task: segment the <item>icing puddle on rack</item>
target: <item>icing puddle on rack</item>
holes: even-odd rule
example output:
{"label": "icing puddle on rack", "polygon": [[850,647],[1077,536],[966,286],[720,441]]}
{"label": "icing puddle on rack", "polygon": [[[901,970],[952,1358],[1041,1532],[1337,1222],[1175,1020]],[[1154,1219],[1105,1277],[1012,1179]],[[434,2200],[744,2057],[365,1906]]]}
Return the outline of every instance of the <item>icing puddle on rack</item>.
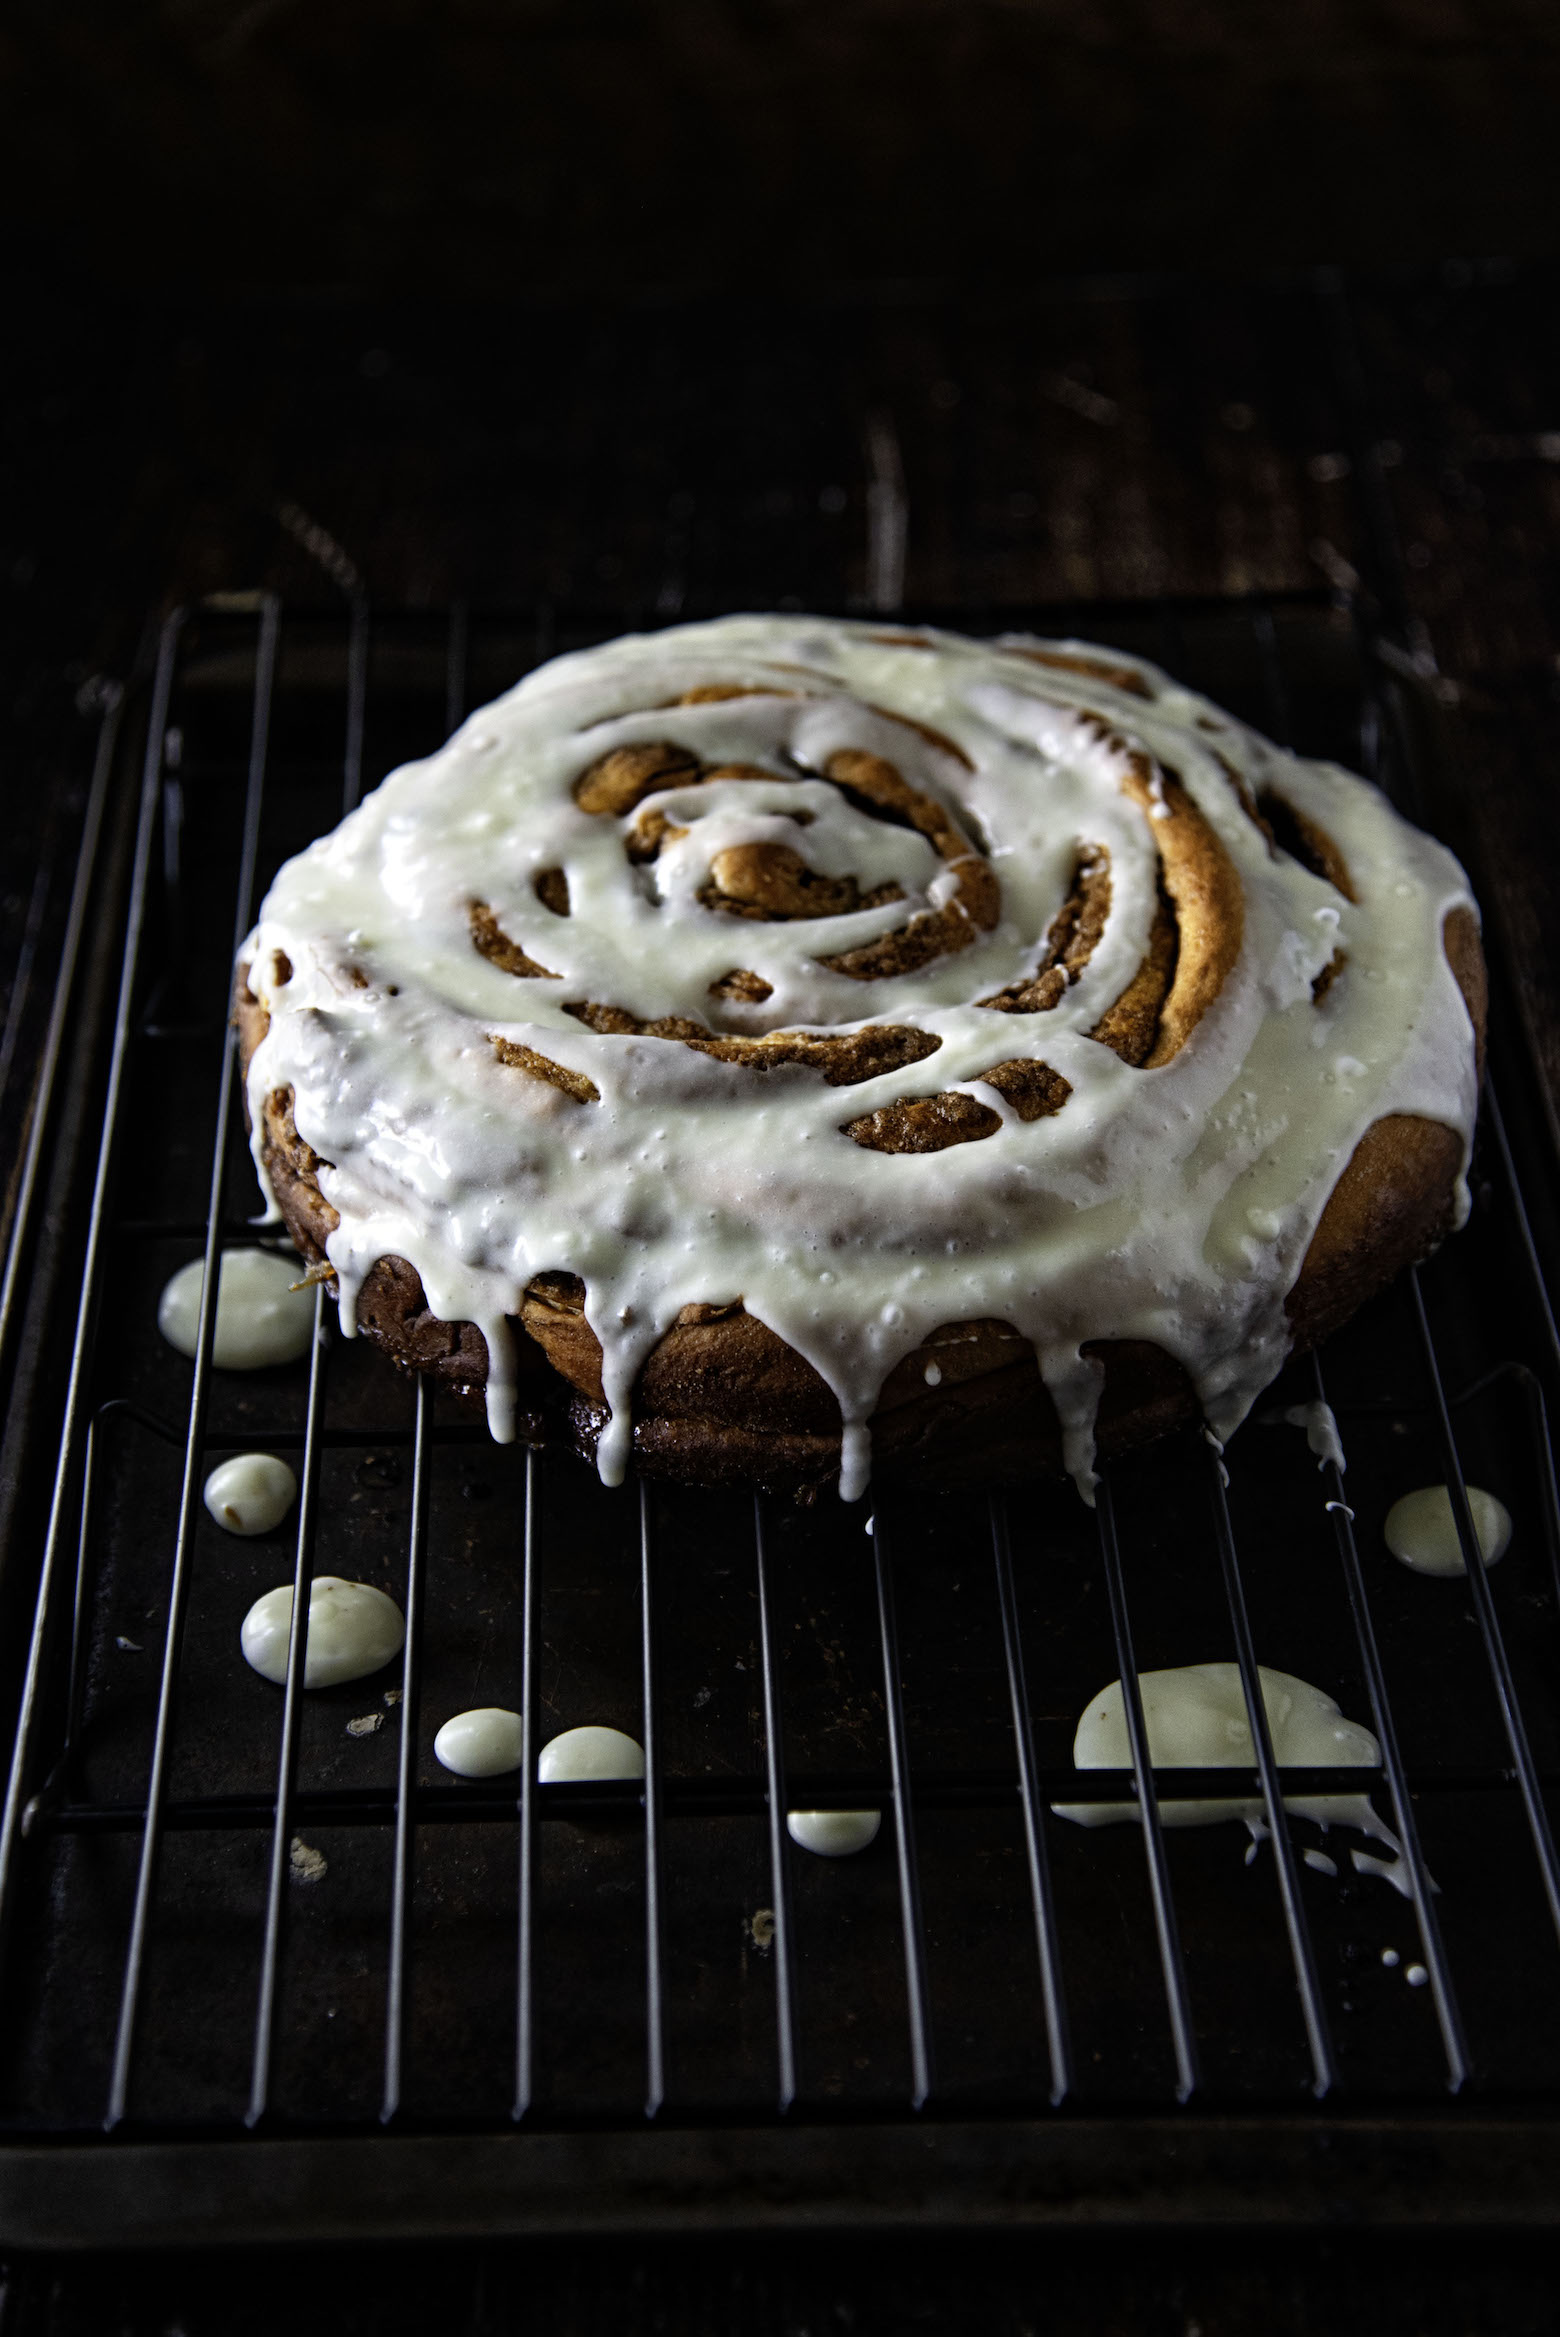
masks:
{"label": "icing puddle on rack", "polygon": [[[1152,1764],[1156,1768],[1252,1768],[1255,1752],[1238,1666],[1231,1661],[1139,1673],[1138,1678]],[[1258,1670],[1274,1756],[1280,1767],[1379,1768],[1381,1749],[1370,1730],[1345,1718],[1333,1697],[1297,1677],[1261,1665]],[[1285,1811],[1327,1827],[1354,1828],[1393,1853],[1391,1863],[1354,1848],[1350,1857],[1357,1871],[1379,1875],[1406,1897],[1411,1894],[1398,1839],[1376,1813],[1366,1794],[1284,1796]],[[1074,1736],[1074,1764],[1080,1770],[1129,1768],[1131,1755],[1120,1680],[1090,1700]],[[1161,1796],[1158,1811],[1165,1827],[1199,1827],[1240,1820],[1253,1837],[1248,1860],[1267,1831],[1261,1799],[1185,1800]],[[1053,1804],[1056,1815],[1090,1828],[1138,1820],[1136,1802]],[[1324,1873],[1337,1871],[1325,1853],[1305,1852],[1306,1862]]]}
{"label": "icing puddle on rack", "polygon": [[[1465,1576],[1467,1570],[1448,1487],[1442,1484],[1416,1490],[1399,1498],[1388,1511],[1383,1530],[1388,1549],[1404,1566],[1422,1574],[1441,1577]],[[1487,1570],[1503,1556],[1511,1539],[1512,1520],[1504,1505],[1493,1495],[1476,1486],[1467,1485],[1468,1502],[1484,1566]]]}
{"label": "icing puddle on rack", "polygon": [[[324,1688],[366,1677],[382,1668],[402,1649],[406,1624],[400,1608],[387,1594],[369,1585],[322,1574],[311,1581],[304,1683],[305,1689]],[[263,1595],[250,1609],[241,1628],[241,1648],[246,1661],[260,1675],[278,1685],[285,1684],[294,1595],[293,1584],[284,1584]]]}
{"label": "icing puddle on rack", "polygon": [[235,1455],[212,1470],[204,1482],[203,1497],[209,1515],[227,1532],[244,1538],[273,1531],[287,1515],[297,1495],[297,1480],[291,1468],[276,1455],[253,1452]]}
{"label": "icing puddle on rack", "polygon": [[[313,1288],[299,1286],[303,1269],[295,1253],[236,1247],[221,1252],[211,1359],[216,1369],[249,1370],[292,1362],[307,1352],[313,1332],[315,1305]],[[197,1258],[178,1270],[165,1285],[158,1306],[158,1331],[179,1353],[194,1358],[204,1280],[204,1262]]]}
{"label": "icing puddle on rack", "polygon": [[507,1708],[475,1708],[453,1716],[441,1726],[434,1737],[434,1757],[451,1773],[469,1779],[482,1779],[515,1773],[523,1764],[522,1715]]}
{"label": "icing puddle on rack", "polygon": [[563,1732],[544,1747],[538,1761],[538,1779],[542,1784],[638,1780],[645,1775],[644,1751],[639,1742],[624,1732],[607,1726],[584,1725]]}
{"label": "icing puddle on rack", "polygon": [[835,1858],[853,1855],[869,1847],[880,1831],[881,1813],[875,1809],[814,1811],[793,1809],[787,1813],[787,1829],[793,1843],[817,1856]]}

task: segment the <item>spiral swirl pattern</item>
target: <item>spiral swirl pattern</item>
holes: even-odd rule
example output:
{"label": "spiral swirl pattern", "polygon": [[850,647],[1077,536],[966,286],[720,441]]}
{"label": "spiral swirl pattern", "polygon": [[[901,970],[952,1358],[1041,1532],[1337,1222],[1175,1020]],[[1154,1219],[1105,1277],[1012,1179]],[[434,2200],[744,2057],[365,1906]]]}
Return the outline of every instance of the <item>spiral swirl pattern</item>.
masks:
{"label": "spiral swirl pattern", "polygon": [[740,1308],[807,1361],[835,1395],[843,1427],[842,1491],[866,1483],[870,1418],[885,1376],[937,1326],[996,1320],[1031,1342],[1066,1431],[1069,1466],[1088,1488],[1101,1339],[1152,1340],[1188,1371],[1214,1429],[1227,1434],[1285,1353],[1284,1301],[1339,1173],[1383,1113],[1418,1113],[1470,1137],[1474,1036],[1441,942],[1447,916],[1472,907],[1457,863],[1355,778],[1283,753],[1149,667],[1078,647],[795,619],[735,618],[560,658],[468,722],[436,757],[393,775],[349,820],[281,873],[244,955],[265,1031],[248,1064],[258,1160],[279,1108],[316,1165],[346,1324],[362,1277],[386,1255],[410,1261],[437,1316],[481,1328],[494,1433],[510,1428],[513,1321],[540,1278],[575,1277],[601,1369],[603,1475],[623,1474],[638,1372],[687,1309]]}

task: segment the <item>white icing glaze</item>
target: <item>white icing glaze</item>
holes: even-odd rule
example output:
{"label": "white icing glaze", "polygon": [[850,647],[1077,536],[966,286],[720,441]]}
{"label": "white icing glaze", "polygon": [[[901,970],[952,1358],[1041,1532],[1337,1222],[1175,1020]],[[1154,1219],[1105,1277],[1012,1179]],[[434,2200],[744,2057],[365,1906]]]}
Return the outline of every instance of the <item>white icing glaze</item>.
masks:
{"label": "white icing glaze", "polygon": [[[302,1271],[296,1255],[253,1248],[236,1248],[222,1251],[211,1357],[216,1369],[247,1370],[291,1362],[308,1351],[316,1305],[312,1288],[296,1288]],[[204,1277],[203,1260],[195,1259],[176,1272],[165,1285],[158,1304],[158,1327],[163,1337],[183,1355],[194,1357]]]}
{"label": "white icing glaze", "polygon": [[[304,1685],[309,1690],[357,1680],[379,1670],[398,1653],[405,1641],[405,1620],[397,1604],[376,1587],[331,1576],[318,1576],[311,1585]],[[286,1583],[263,1595],[249,1611],[241,1628],[241,1651],[253,1669],[276,1684],[285,1683],[294,1586]]]}
{"label": "white icing glaze", "polygon": [[283,1520],[297,1495],[297,1480],[291,1468],[278,1456],[260,1453],[237,1454],[216,1467],[208,1476],[202,1491],[206,1508],[217,1524],[234,1535],[253,1536],[271,1531]]}
{"label": "white icing glaze", "polygon": [[441,1726],[434,1739],[434,1753],[439,1762],[454,1774],[469,1778],[486,1778],[512,1773],[521,1767],[523,1756],[521,1715],[505,1708],[475,1708],[452,1717]]}
{"label": "white icing glaze", "polygon": [[818,1811],[792,1810],[787,1813],[787,1829],[791,1839],[801,1847],[818,1856],[835,1858],[853,1855],[868,1847],[877,1837],[881,1824],[881,1812],[875,1809]]}
{"label": "white icing glaze", "polygon": [[1302,1405],[1291,1407],[1279,1415],[1287,1424],[1300,1428],[1305,1432],[1310,1450],[1316,1457],[1320,1467],[1332,1462],[1343,1472],[1347,1464],[1335,1416],[1327,1402],[1318,1399]]}
{"label": "white icing glaze", "polygon": [[[1158,1767],[1254,1767],[1255,1753],[1238,1665],[1230,1661],[1143,1672],[1138,1678],[1152,1765]],[[1262,1694],[1275,1760],[1282,1767],[1380,1767],[1380,1747],[1370,1730],[1345,1718],[1333,1697],[1297,1677],[1259,1665]],[[1120,1680],[1093,1698],[1079,1722],[1073,1745],[1077,1769],[1130,1768],[1131,1756]],[[1284,1796],[1285,1811],[1321,1824],[1351,1826],[1401,1855],[1401,1846],[1364,1795]],[[1161,1798],[1158,1811],[1165,1827],[1203,1826],[1239,1819],[1259,1838],[1266,1830],[1261,1799],[1216,1801]],[[1134,1820],[1140,1816],[1136,1802],[1054,1805],[1056,1814],[1088,1828]],[[1406,1892],[1406,1882],[1395,1868],[1353,1852],[1354,1863],[1363,1871],[1376,1871]]]}
{"label": "white icing glaze", "polygon": [[[264,1096],[285,1085],[340,1223],[328,1242],[349,1334],[361,1278],[384,1253],[411,1260],[439,1317],[478,1323],[489,1346],[489,1423],[501,1440],[514,1433],[512,1318],[532,1277],[550,1269],[581,1277],[611,1413],[597,1459],[608,1483],[624,1475],[637,1370],[686,1303],[741,1301],[813,1364],[839,1399],[844,1426],[841,1492],[859,1495],[871,1467],[867,1422],[892,1365],[940,1324],[997,1316],[1031,1340],[1062,1421],[1068,1466],[1088,1494],[1100,1369],[1080,1352],[1090,1339],[1150,1338],[1183,1362],[1220,1437],[1233,1431],[1288,1349],[1283,1302],[1332,1187],[1368,1124],[1386,1112],[1420,1113],[1470,1135],[1476,1100],[1471,1026],[1441,946],[1444,916],[1471,898],[1458,864],[1357,778],[1283,753],[1144,666],[1151,699],[947,634],[929,648],[883,641],[873,624],[737,616],[559,658],[469,721],[436,756],[394,774],[339,828],[281,871],[243,954],[270,1025],[248,1071],[257,1158]],[[1135,1070],[1087,1034],[1140,966],[1157,895],[1153,823],[1121,789],[1126,756],[1091,714],[1176,772],[1240,873],[1246,901],[1243,951],[1189,1045],[1156,1070]],[[996,928],[913,973],[859,982],[821,962],[945,901],[957,880],[920,835],[868,815],[816,774],[846,746],[883,755],[986,845],[1002,894]],[[585,999],[737,1033],[912,1024],[940,1041],[934,1055],[842,1090],[798,1065],[762,1072],[661,1039],[595,1033],[565,1010]],[[696,897],[716,852],[781,836],[818,873],[900,883],[905,899],[828,918],[760,923],[716,914]],[[1007,1016],[972,1002],[1030,974],[1083,847],[1110,852],[1111,913],[1087,966],[1051,1011]],[[759,763],[775,777],[665,790],[621,820],[580,810],[572,783],[611,747],[671,737],[709,764]],[[929,1155],[863,1151],[841,1123],[892,1101],[963,1088],[1001,1116],[997,1134]],[[1334,838],[1350,866],[1358,903],[1267,845],[1213,749],[1254,788],[1272,783]],[[1062,1109],[1026,1124],[979,1075],[1015,1055],[1042,1060],[1072,1085]],[[474,898],[552,979],[515,977],[478,954],[467,923]],[[595,1083],[600,1100],[582,1103],[496,1059],[493,1037],[532,1049]],[[688,830],[647,869],[625,857],[626,830],[658,808]],[[712,997],[710,985],[739,964],[772,986],[762,1005]],[[675,706],[687,690],[734,683],[778,693]],[[532,879],[564,870],[571,914],[552,915]],[[1348,963],[1317,1004],[1310,988],[1340,948]],[[968,765],[909,726],[950,738]]]}
{"label": "white icing glaze", "polygon": [[609,1727],[586,1725],[563,1732],[544,1747],[538,1761],[538,1779],[542,1784],[640,1779],[646,1774],[642,1745],[626,1733]]}
{"label": "white icing glaze", "polygon": [[[1399,1498],[1388,1511],[1383,1532],[1389,1549],[1405,1566],[1424,1574],[1446,1577],[1464,1575],[1467,1571],[1447,1485],[1443,1484],[1417,1490]],[[1468,1500],[1485,1569],[1497,1563],[1509,1544],[1513,1524],[1507,1510],[1497,1498],[1477,1486],[1468,1485]]]}

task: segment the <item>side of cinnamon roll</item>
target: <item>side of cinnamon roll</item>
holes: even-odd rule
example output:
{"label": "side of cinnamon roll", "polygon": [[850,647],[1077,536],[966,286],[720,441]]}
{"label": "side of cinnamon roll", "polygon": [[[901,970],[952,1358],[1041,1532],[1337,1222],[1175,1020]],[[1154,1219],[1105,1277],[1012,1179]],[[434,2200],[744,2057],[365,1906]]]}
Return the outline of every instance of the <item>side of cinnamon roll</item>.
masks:
{"label": "side of cinnamon roll", "polygon": [[1486,1003],[1476,910],[1458,864],[1357,777],[1286,754],[1151,667],[1083,647],[789,618],[731,618],[560,658],[467,722],[438,756],[394,774],[345,823],[280,872],[242,957],[236,1002],[257,1168],[300,1249],[336,1282],[344,1328],[485,1401],[495,1436],[510,1436],[525,1382],[562,1382],[575,1435],[612,1483],[630,1463],[693,1480],[861,1492],[872,1469],[947,1483],[1069,1471],[1087,1494],[1097,1457],[1198,1417],[1227,1437],[1293,1346],[1314,1343],[1461,1218]]}

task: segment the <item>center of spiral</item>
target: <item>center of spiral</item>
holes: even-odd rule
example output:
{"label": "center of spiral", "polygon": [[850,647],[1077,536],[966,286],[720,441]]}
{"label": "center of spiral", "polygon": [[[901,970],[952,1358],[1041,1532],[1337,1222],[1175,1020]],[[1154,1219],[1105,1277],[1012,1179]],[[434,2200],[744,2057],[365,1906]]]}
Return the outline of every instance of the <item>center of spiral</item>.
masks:
{"label": "center of spiral", "polygon": [[[885,823],[860,809],[824,780],[775,778],[715,778],[697,788],[682,788],[653,796],[637,812],[625,838],[626,849],[646,869],[651,897],[671,908],[768,923],[848,918],[903,902],[926,909],[943,864],[931,844],[916,830]],[[872,940],[903,917],[876,920],[850,938]]]}
{"label": "center of spiral", "polygon": [[[895,763],[862,747],[837,747],[812,771],[783,748],[791,773],[750,762],[705,762],[685,740],[667,738],[620,745],[594,760],[574,782],[574,800],[586,813],[618,819],[628,861],[648,876],[647,896],[667,906],[760,923],[818,922],[871,917],[830,952],[816,951],[818,966],[860,983],[893,978],[965,950],[994,930],[1000,918],[1000,889],[992,869],[942,798],[910,782]],[[738,967],[714,986],[714,995],[743,1000],[756,997],[758,978]],[[923,741],[962,755],[929,732]]]}

